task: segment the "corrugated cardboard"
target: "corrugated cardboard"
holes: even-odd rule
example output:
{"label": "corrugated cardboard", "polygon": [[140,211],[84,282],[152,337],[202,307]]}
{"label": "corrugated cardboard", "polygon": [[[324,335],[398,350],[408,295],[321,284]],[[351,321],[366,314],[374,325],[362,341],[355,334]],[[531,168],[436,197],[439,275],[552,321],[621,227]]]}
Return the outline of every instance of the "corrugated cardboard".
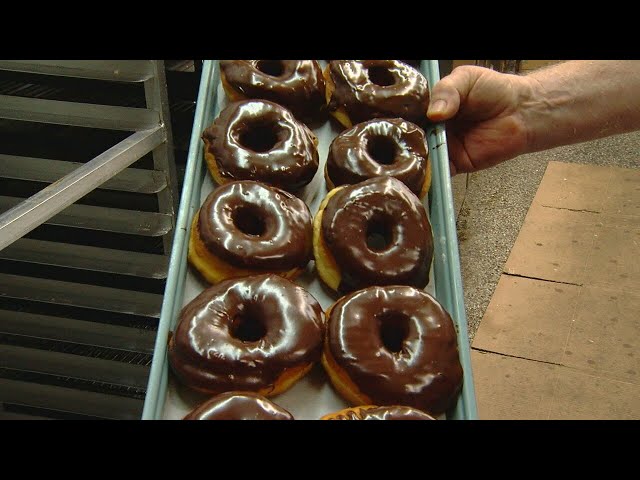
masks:
{"label": "corrugated cardboard", "polygon": [[472,350],[471,355],[479,419],[528,420],[547,419],[554,387],[556,366],[540,362],[536,362],[492,353],[488,353]]}
{"label": "corrugated cardboard", "polygon": [[596,227],[593,248],[587,259],[583,282],[588,285],[610,286],[614,288],[640,292],[640,216],[633,217],[611,216],[603,215],[603,222]]}
{"label": "corrugated cardboard", "polygon": [[605,375],[609,378],[640,384],[640,357],[637,352],[640,345],[640,293],[626,292],[618,289],[588,286],[582,287],[570,333],[561,363],[565,365],[598,375]]}
{"label": "corrugated cardboard", "polygon": [[548,362],[561,363],[580,292],[580,287],[502,275],[474,339],[473,347],[494,352]]}
{"label": "corrugated cardboard", "polygon": [[609,379],[602,376],[585,373],[575,369],[534,361],[472,350],[472,364],[474,371],[479,418],[487,420],[541,420],[550,419],[571,420],[575,419],[588,420],[608,419],[615,420],[640,419],[640,385]]}
{"label": "corrugated cardboard", "polygon": [[506,265],[491,302],[471,347],[490,353],[473,352],[472,358],[481,418],[520,418],[615,419],[640,418],[640,297],[640,170],[579,165],[550,162]]}
{"label": "corrugated cardboard", "polygon": [[585,281],[586,265],[593,248],[597,233],[596,223],[599,219],[599,214],[544,207],[533,202],[503,270],[507,273],[580,285]]}
{"label": "corrugated cardboard", "polygon": [[626,170],[607,167],[555,162],[550,162],[533,201],[533,205],[538,205],[565,209],[582,210],[599,213],[603,211],[603,204],[608,197],[607,193],[615,170]]}
{"label": "corrugated cardboard", "polygon": [[[617,214],[617,215],[640,216],[640,169],[635,170],[618,168],[614,168],[612,174],[610,181],[610,188],[608,189],[606,198],[603,204],[603,213],[608,215]],[[636,227],[639,224],[635,223]]]}
{"label": "corrugated cardboard", "polygon": [[592,375],[565,367],[559,367],[555,374],[555,383],[553,394],[550,399],[549,419],[568,420],[631,420],[640,418],[640,386],[632,384],[609,379],[601,375]]}

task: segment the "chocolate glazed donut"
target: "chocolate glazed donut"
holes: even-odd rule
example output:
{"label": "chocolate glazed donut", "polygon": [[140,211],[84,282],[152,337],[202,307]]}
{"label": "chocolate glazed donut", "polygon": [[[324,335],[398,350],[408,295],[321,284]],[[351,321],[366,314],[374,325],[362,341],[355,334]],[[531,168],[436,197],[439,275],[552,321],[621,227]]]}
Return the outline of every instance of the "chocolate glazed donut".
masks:
{"label": "chocolate glazed donut", "polygon": [[389,286],[385,287],[372,287],[355,292],[339,300],[327,313],[329,323],[323,364],[327,365],[333,382],[337,373],[341,381],[352,384],[351,392],[364,404],[385,405],[405,405],[417,408],[433,415],[441,414],[455,405],[462,385],[462,369],[459,359],[456,330],[450,316],[435,299],[424,291],[405,286]]}
{"label": "chocolate glazed donut", "polygon": [[325,83],[321,68],[316,60],[224,60],[220,62],[222,84],[231,101],[253,98],[269,100],[279,104],[290,110],[298,119],[304,122],[314,122],[320,120],[326,107],[325,100]]}
{"label": "chocolate glazed donut", "polygon": [[202,138],[205,144],[205,159],[214,180],[219,184],[235,180],[250,180],[261,181],[289,191],[296,191],[311,182],[319,166],[319,158],[317,148],[317,138],[307,126],[297,121],[290,111],[275,103],[263,100],[247,100],[230,104],[223,110],[210,127],[203,132]]}
{"label": "chocolate glazed donut", "polygon": [[304,202],[288,192],[256,182],[248,181],[230,182],[216,189],[207,197],[201,208],[198,219],[198,233],[207,250],[232,265],[249,269],[282,271],[305,266],[311,258],[312,246],[312,231],[310,211]]}
{"label": "chocolate glazed donut", "polygon": [[398,60],[332,60],[329,65],[325,77],[327,81],[327,96],[331,94],[328,104],[329,111],[344,109],[352,124],[358,123],[374,118],[393,118],[400,117],[418,124],[425,119],[429,100],[429,92],[427,80],[418,70]]}
{"label": "chocolate glazed donut", "polygon": [[168,358],[173,371],[180,382],[196,390],[214,394],[236,390],[253,391],[266,396],[277,395],[288,388],[306,373],[320,357],[325,327],[324,315],[319,304],[306,290],[277,275],[258,275],[226,280],[204,291],[184,307],[177,327],[169,343]]}
{"label": "chocolate glazed donut", "polygon": [[354,184],[378,176],[391,176],[401,181],[417,196],[422,197],[427,193],[430,184],[429,153],[424,131],[419,126],[398,117],[397,119],[376,119],[358,124],[335,137],[330,146],[325,169],[326,180],[329,188],[346,184]]}
{"label": "chocolate glazed donut", "polygon": [[372,285],[411,285],[423,289],[428,283],[433,251],[432,230],[424,208],[417,197],[400,181],[392,177],[377,177],[354,185],[344,186],[330,198],[322,215],[321,229],[326,246],[333,255],[341,270],[341,281],[337,291],[344,293]]}
{"label": "chocolate glazed donut", "polygon": [[217,396],[200,405],[187,415],[183,420],[294,420],[291,413],[262,396],[252,392],[227,392]]}
{"label": "chocolate glazed donut", "polygon": [[436,420],[433,417],[415,408],[403,406],[362,406],[345,409],[325,416],[320,419],[325,420],[414,420],[422,421],[427,420]]}

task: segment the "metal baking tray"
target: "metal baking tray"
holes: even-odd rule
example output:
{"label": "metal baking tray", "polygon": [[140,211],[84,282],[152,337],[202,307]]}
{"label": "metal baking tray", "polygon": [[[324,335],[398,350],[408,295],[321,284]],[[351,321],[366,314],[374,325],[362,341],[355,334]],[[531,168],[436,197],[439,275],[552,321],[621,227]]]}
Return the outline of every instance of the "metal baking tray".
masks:
{"label": "metal baking tray", "polygon": [[[167,356],[168,335],[175,327],[181,308],[208,285],[194,274],[187,262],[187,253],[191,219],[214,186],[203,160],[203,143],[200,138],[204,129],[211,124],[218,113],[226,104],[226,98],[221,86],[218,60],[209,60],[204,62],[183,188],[162,308],[142,418],[147,419],[179,419],[208,397],[191,391],[177,383],[170,372]],[[453,419],[476,419],[477,415],[459,259],[445,130],[443,124],[427,129],[428,142],[432,167],[432,186],[425,203],[431,220],[434,239],[434,257],[429,285],[425,289],[437,298],[452,316],[457,330],[460,359],[464,370],[463,388],[455,408],[442,418]],[[348,406],[333,389],[321,366],[317,364],[312,371],[286,392],[274,398],[275,402],[292,412],[296,419],[316,419],[325,414]],[[314,214],[326,192],[323,171],[329,144],[338,132],[329,121],[314,130],[319,139],[320,168],[313,180],[300,194]],[[305,273],[295,281],[309,290],[325,309],[338,298],[330,297],[321,286],[311,261]],[[437,60],[421,61],[421,68],[431,87],[440,79]]]}

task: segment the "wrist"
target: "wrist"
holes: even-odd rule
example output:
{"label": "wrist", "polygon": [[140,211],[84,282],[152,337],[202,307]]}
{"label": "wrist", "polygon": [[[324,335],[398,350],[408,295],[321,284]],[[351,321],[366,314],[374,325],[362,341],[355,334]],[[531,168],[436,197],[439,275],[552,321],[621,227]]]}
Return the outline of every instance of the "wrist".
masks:
{"label": "wrist", "polygon": [[524,151],[521,153],[529,153],[538,151],[544,149],[544,131],[548,128],[549,114],[551,110],[550,105],[550,100],[542,83],[534,77],[530,76],[517,76],[518,88],[518,105],[517,116],[519,117],[524,133]]}

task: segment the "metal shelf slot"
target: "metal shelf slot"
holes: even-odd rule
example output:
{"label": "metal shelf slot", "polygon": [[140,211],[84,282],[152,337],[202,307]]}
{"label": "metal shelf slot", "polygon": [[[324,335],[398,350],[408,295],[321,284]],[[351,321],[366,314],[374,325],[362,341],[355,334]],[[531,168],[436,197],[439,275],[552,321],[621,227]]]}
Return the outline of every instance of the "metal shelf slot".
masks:
{"label": "metal shelf slot", "polygon": [[0,333],[68,342],[85,345],[124,350],[149,354],[153,353],[153,346],[155,339],[155,332],[141,329],[66,318],[0,309]]}
{"label": "metal shelf slot", "polygon": [[[0,177],[18,180],[50,183],[54,183],[83,165],[84,163],[38,158],[0,154]],[[129,167],[97,187],[98,189],[150,194],[157,193],[167,187],[167,179],[162,171],[138,169]]]}
{"label": "metal shelf slot", "polygon": [[44,374],[60,376],[135,388],[144,388],[147,379],[149,367],[141,365],[134,365],[116,361],[81,356],[72,354],[6,345],[0,345],[0,367],[10,369],[16,369]]}
{"label": "metal shelf slot", "polygon": [[[173,228],[170,215],[152,212],[142,212],[113,208],[74,204],[43,222],[38,222],[30,211],[32,202],[25,203],[21,198],[0,196],[0,210],[11,209],[0,216],[0,249],[9,243],[10,230],[8,221],[21,216],[23,222],[16,224],[15,231],[19,228],[25,234],[42,223],[95,230],[148,236],[153,237],[167,234]],[[2,221],[7,218],[6,231],[2,226]],[[43,205],[43,208],[52,206],[50,205]]]}
{"label": "metal shelf slot", "polygon": [[0,378],[0,403],[30,406],[109,419],[139,419],[143,406],[142,400],[113,395],[91,392],[56,386],[47,385]]}
{"label": "metal shelf slot", "polygon": [[11,298],[73,306],[156,318],[159,317],[163,295],[78,283],[0,273],[0,296]]}
{"label": "metal shelf slot", "polygon": [[61,76],[80,78],[128,82],[141,82],[150,78],[153,74],[153,62],[148,60],[112,61],[88,61],[66,60],[0,60],[0,70]]}
{"label": "metal shelf slot", "polygon": [[74,245],[50,241],[22,238],[0,251],[0,259],[64,267],[156,279],[163,279],[167,277],[168,263],[167,256],[79,245]]}
{"label": "metal shelf slot", "polygon": [[0,95],[0,118],[16,120],[104,129],[132,131],[150,129],[160,124],[160,117],[157,111],[148,109],[103,105],[78,103],[72,102]]}

